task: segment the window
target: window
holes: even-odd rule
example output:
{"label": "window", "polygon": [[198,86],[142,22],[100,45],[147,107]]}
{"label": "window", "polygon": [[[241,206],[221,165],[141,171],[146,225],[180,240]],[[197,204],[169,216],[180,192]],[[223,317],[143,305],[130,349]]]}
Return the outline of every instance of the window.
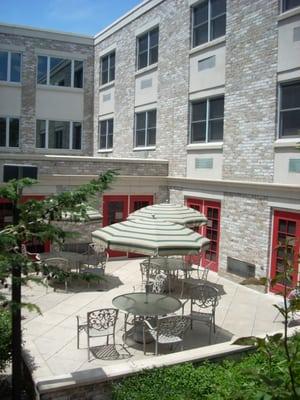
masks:
{"label": "window", "polygon": [[144,112],[136,113],[135,126],[135,147],[142,147],[155,146],[156,142],[156,110],[152,110]]}
{"label": "window", "polygon": [[300,6],[300,0],[282,0],[282,12],[284,12],[294,8]]}
{"label": "window", "polygon": [[19,147],[19,119],[17,118],[5,117],[0,117],[0,147]]}
{"label": "window", "polygon": [[282,138],[300,136],[300,80],[299,82],[281,85],[280,90],[280,111],[279,132],[279,136]]}
{"label": "window", "polygon": [[37,84],[47,85],[68,87],[79,88],[83,88],[83,61],[72,60],[56,57],[42,56],[38,56],[37,65]]}
{"label": "window", "polygon": [[33,179],[37,179],[37,172],[38,168],[34,166],[20,165],[4,165],[3,168],[3,182],[7,182],[11,180],[12,179],[19,179],[27,177]]}
{"label": "window", "polygon": [[215,39],[219,37],[224,36],[226,31],[226,0],[204,0],[192,8],[192,43],[193,47],[197,46]]}
{"label": "window", "polygon": [[20,82],[21,74],[21,54],[19,53],[3,51],[0,51],[0,81],[15,82]]}
{"label": "window", "polygon": [[104,120],[99,122],[99,146],[100,150],[105,150],[112,149],[113,147],[113,119],[107,119],[109,120]]}
{"label": "window", "polygon": [[38,120],[36,122],[36,148],[57,149],[68,149],[79,150],[81,149],[82,127],[81,122],[58,121]]}
{"label": "window", "polygon": [[224,109],[224,97],[205,99],[191,104],[191,118],[190,139],[190,143],[197,143],[219,141],[223,141],[223,131]]}
{"label": "window", "polygon": [[100,71],[101,69],[101,77],[100,81],[102,85],[115,80],[115,52],[113,52],[105,56],[100,59],[101,66]]}
{"label": "window", "polygon": [[137,69],[140,69],[152,64],[157,63],[158,59],[158,49],[159,31],[158,27],[142,35],[137,38]]}

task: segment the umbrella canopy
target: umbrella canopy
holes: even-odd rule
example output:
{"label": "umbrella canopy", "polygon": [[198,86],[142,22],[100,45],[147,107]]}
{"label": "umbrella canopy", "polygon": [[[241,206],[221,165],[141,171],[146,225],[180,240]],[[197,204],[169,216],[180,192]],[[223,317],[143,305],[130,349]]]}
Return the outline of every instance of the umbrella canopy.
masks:
{"label": "umbrella canopy", "polygon": [[177,255],[198,254],[201,249],[209,244],[210,240],[197,233],[192,230],[181,225],[166,221],[157,220],[155,217],[151,219],[137,220],[128,220],[110,225],[92,232],[92,239],[95,243],[113,250],[125,251],[152,256],[158,255],[162,256]]}
{"label": "umbrella canopy", "polygon": [[196,210],[192,208],[182,205],[165,203],[161,203],[144,207],[130,214],[128,218],[129,220],[138,219],[153,219],[153,215],[157,219],[171,222],[189,226],[199,226],[203,225],[207,223],[207,218],[203,214]]}

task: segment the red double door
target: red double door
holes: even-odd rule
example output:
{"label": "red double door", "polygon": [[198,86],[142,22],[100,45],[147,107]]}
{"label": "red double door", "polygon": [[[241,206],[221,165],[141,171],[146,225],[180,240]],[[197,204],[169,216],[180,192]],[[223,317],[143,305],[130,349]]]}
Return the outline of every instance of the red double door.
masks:
{"label": "red double door", "polygon": [[[220,224],[221,203],[217,201],[213,201],[193,198],[186,199],[186,206],[193,208],[202,213],[207,217],[208,221],[207,225],[195,229],[201,234],[209,239],[210,239],[210,244],[208,249],[202,253],[201,260],[201,265],[205,266],[208,264],[210,265],[210,269],[214,271],[218,271],[219,255]],[[197,257],[195,257],[193,262],[198,263],[199,259]]]}
{"label": "red double door", "polygon": [[[114,223],[120,222],[126,219],[130,213],[148,205],[153,205],[153,195],[109,195],[107,196],[103,196],[103,226],[110,225]],[[117,257],[126,256],[125,252],[114,251],[109,250],[110,257]],[[127,255],[130,257],[138,256],[130,253]]]}
{"label": "red double door", "polygon": [[[282,244],[287,246],[288,262],[293,268],[291,275],[291,286],[295,287],[298,280],[300,257],[299,250],[300,252],[300,213],[280,211],[281,210],[274,210],[273,227],[272,249],[271,254],[271,267],[270,278],[273,279],[277,276],[282,273],[286,254],[285,250],[282,248]],[[271,291],[278,292],[283,292],[284,282],[277,282],[271,289]]]}

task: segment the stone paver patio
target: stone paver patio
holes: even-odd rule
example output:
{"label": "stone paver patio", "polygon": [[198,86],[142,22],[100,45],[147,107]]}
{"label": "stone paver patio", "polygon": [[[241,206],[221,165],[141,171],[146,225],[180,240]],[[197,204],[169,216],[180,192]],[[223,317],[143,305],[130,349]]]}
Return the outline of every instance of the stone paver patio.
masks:
{"label": "stone paver patio", "polygon": [[[137,360],[146,359],[150,360],[153,356],[153,344],[148,345],[147,354],[143,355],[142,346],[129,338],[124,346],[123,339],[124,318],[121,312],[117,325],[116,346],[104,346],[106,338],[94,339],[95,346],[94,353],[97,357],[92,357],[91,361],[87,361],[86,336],[83,332],[81,339],[81,347],[78,351],[76,344],[76,315],[86,316],[87,311],[100,308],[111,307],[113,298],[119,294],[131,292],[139,286],[140,282],[139,259],[119,260],[109,262],[106,271],[108,278],[107,283],[102,283],[96,288],[82,287],[80,292],[71,289],[67,294],[61,290],[53,291],[53,287],[48,289],[42,286],[35,286],[23,289],[23,301],[38,304],[43,315],[24,311],[22,324],[25,344],[26,357],[33,371],[33,375],[35,380],[112,365],[120,365],[120,363],[133,363]],[[230,341],[237,337],[275,332],[283,328],[280,319],[273,321],[277,312],[273,305],[278,299],[273,295],[260,293],[225,279],[213,272],[209,272],[208,281],[214,284],[220,289],[222,294],[216,313],[216,319],[217,331],[212,343],[221,343]],[[200,323],[195,323],[192,331],[188,329],[184,346],[185,350],[208,346],[208,327]],[[169,348],[162,349],[162,353],[169,352]]]}

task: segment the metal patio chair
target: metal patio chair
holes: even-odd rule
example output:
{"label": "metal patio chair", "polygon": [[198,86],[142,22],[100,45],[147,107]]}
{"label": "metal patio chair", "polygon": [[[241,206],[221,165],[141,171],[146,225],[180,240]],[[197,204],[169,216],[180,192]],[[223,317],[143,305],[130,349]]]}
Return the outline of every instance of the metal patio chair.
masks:
{"label": "metal patio chair", "polygon": [[193,321],[197,321],[207,323],[209,326],[209,345],[211,341],[212,328],[215,334],[215,311],[218,304],[219,296],[218,290],[214,287],[207,284],[201,284],[191,288],[190,311],[189,317],[190,321],[190,328],[193,329]]}
{"label": "metal patio chair", "polygon": [[146,342],[147,335],[151,335],[155,342],[155,355],[158,355],[158,345],[161,344],[176,345],[180,345],[180,349],[183,350],[183,345],[184,335],[186,331],[188,324],[188,320],[185,316],[176,315],[172,316],[168,316],[164,317],[158,319],[156,326],[153,326],[149,320],[144,320],[143,329],[143,346],[144,354],[146,354]]}
{"label": "metal patio chair", "polygon": [[51,257],[53,258],[48,258],[44,260],[43,271],[43,273],[48,277],[46,278],[55,279],[59,281],[64,281],[65,289],[67,292],[68,288],[69,275],[71,271],[71,268],[68,260],[64,258],[58,257]]}
{"label": "metal patio chair", "polygon": [[79,350],[80,342],[80,333],[84,331],[87,335],[88,360],[90,360],[90,339],[97,337],[106,337],[106,344],[109,345],[109,336],[113,336],[113,345],[115,345],[115,331],[118,314],[119,310],[112,308],[105,308],[91,311],[87,313],[87,317],[86,321],[82,322],[80,321],[80,317],[76,315],[77,321],[77,347]]}
{"label": "metal patio chair", "polygon": [[167,275],[163,274],[164,273],[160,273],[156,275],[153,281],[154,282],[149,282],[149,292],[160,294],[162,294],[166,292],[167,288],[168,279]]}

